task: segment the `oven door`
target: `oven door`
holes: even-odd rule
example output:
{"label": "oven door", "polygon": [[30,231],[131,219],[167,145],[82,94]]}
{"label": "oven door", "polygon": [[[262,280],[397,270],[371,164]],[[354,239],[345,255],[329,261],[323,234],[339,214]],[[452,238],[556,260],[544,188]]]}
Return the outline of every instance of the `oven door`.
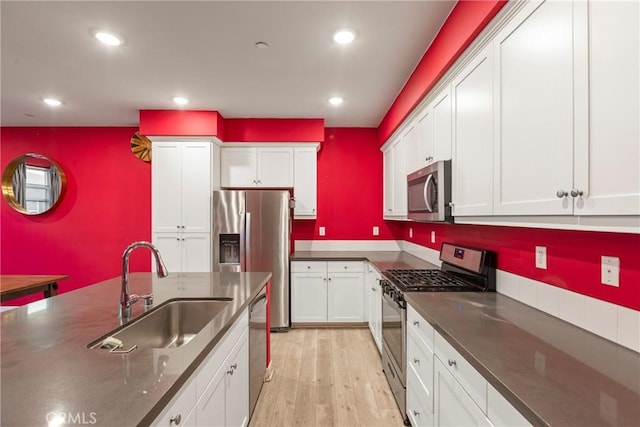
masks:
{"label": "oven door", "polygon": [[383,288],[382,311],[382,325],[383,347],[387,353],[403,386],[406,385],[405,377],[406,329],[406,310],[403,306],[403,302],[397,302],[394,298],[395,289],[388,285]]}

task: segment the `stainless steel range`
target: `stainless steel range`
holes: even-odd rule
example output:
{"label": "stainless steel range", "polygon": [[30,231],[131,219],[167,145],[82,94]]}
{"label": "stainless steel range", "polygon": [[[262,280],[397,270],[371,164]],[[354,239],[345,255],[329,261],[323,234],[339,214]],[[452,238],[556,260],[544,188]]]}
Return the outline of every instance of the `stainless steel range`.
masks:
{"label": "stainless steel range", "polygon": [[409,424],[406,414],[406,304],[404,292],[480,292],[495,291],[495,253],[485,250],[460,246],[449,243],[443,243],[440,251],[441,269],[425,270],[414,269],[408,270],[388,270],[384,272],[381,284],[383,293],[382,310],[383,321],[382,326],[383,346],[382,357],[383,369],[407,426]]}

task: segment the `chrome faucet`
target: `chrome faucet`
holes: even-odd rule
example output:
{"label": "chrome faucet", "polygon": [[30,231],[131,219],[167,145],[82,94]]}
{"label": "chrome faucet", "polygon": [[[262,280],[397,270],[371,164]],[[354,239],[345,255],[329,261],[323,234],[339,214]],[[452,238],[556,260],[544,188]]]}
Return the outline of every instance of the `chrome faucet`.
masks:
{"label": "chrome faucet", "polygon": [[131,319],[131,306],[141,298],[145,300],[145,305],[151,305],[153,296],[151,294],[147,295],[139,296],[135,294],[130,294],[129,287],[129,256],[137,247],[146,247],[151,250],[155,258],[156,263],[157,277],[162,278],[168,276],[168,272],[159,252],[157,248],[149,242],[143,241],[139,241],[131,244],[126,248],[122,256],[122,284],[119,305],[119,317],[123,322]]}

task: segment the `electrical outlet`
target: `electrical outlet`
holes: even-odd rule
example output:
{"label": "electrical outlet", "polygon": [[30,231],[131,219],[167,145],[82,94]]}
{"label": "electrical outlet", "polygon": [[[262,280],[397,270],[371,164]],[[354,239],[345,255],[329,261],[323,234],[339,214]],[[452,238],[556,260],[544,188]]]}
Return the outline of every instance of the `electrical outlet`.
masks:
{"label": "electrical outlet", "polygon": [[412,238],[413,238],[413,229],[411,228],[409,228],[409,237]]}
{"label": "electrical outlet", "polygon": [[601,267],[601,283],[605,285],[619,287],[619,281],[620,259],[617,257],[602,256],[601,259],[602,264]]}
{"label": "electrical outlet", "polygon": [[535,249],[535,262],[536,268],[543,269],[547,269],[547,248],[543,246],[536,246]]}
{"label": "electrical outlet", "polygon": [[435,231],[431,231],[431,237],[430,235],[431,243],[435,243],[436,241],[436,235]]}
{"label": "electrical outlet", "polygon": [[373,236],[378,236],[379,234],[379,227],[377,226],[373,226]]}
{"label": "electrical outlet", "polygon": [[321,236],[325,236],[326,232],[326,231],[324,226],[320,226],[322,227],[319,227],[319,235]]}

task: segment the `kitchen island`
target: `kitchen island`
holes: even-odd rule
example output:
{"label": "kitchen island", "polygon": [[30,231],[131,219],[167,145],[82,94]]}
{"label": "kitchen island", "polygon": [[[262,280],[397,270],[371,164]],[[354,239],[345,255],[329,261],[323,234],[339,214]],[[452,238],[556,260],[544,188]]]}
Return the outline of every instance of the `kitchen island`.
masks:
{"label": "kitchen island", "polygon": [[[72,419],[77,423],[97,425],[147,425],[153,422],[214,348],[226,332],[270,279],[271,273],[179,273],[160,279],[152,273],[134,273],[130,275],[130,290],[141,295],[153,292],[156,307],[169,299],[227,297],[233,300],[185,346],[169,349],[137,349],[126,355],[109,354],[107,350],[89,349],[87,345],[119,326],[118,305],[121,283],[120,277],[30,304],[1,314],[1,365],[0,378],[2,390],[0,424],[4,426],[48,425],[56,418]],[[141,302],[133,307],[132,320],[145,312]]]}

